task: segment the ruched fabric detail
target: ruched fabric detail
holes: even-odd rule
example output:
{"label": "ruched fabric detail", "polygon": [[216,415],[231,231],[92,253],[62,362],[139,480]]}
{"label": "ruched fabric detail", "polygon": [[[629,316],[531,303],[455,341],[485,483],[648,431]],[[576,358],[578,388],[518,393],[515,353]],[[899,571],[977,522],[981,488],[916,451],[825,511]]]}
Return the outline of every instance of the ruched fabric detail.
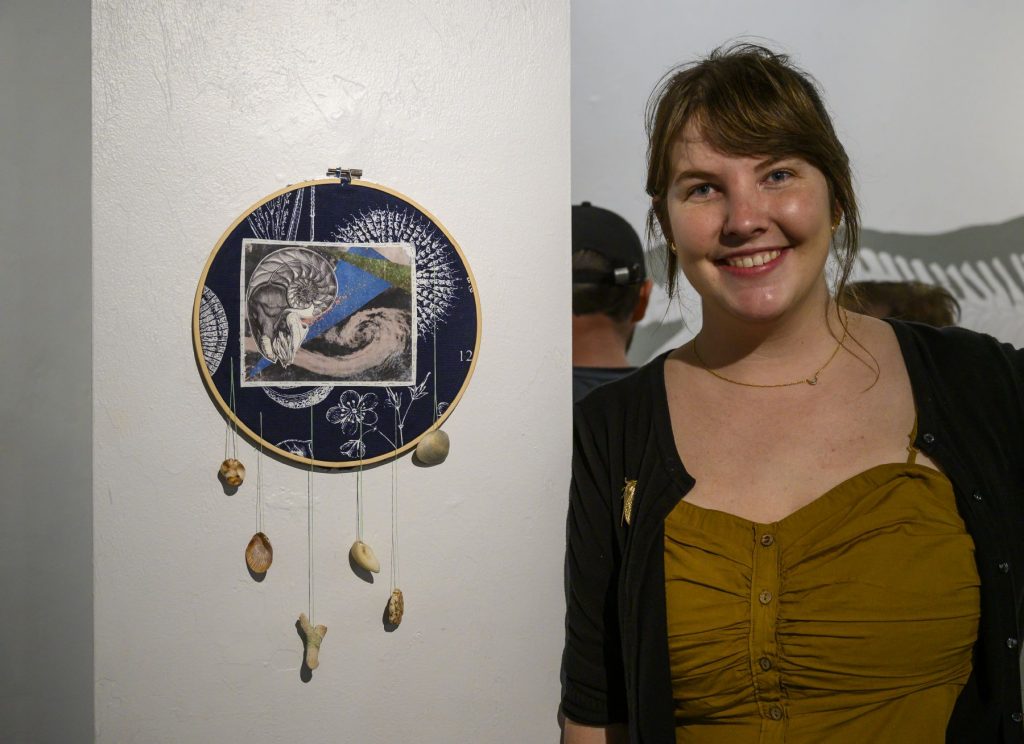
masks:
{"label": "ruched fabric detail", "polygon": [[847,480],[779,522],[764,525],[681,501],[665,521],[665,562],[668,650],[672,674],[677,744],[797,744],[889,742],[943,742],[953,705],[971,673],[972,648],[978,633],[980,583],[974,558],[974,544],[957,512],[952,486],[943,474],[926,466],[896,463],[876,466]]}

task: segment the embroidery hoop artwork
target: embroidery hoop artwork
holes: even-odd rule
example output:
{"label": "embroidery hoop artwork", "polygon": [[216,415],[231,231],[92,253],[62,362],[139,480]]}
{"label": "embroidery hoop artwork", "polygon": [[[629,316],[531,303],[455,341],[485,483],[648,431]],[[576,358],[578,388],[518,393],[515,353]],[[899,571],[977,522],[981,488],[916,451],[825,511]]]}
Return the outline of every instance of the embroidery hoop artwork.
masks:
{"label": "embroidery hoop artwork", "polygon": [[[424,434],[439,427],[461,399],[475,367],[480,339],[480,308],[471,271],[456,241],[428,211],[396,191],[362,180],[324,179],[291,185],[261,200],[235,220],[214,247],[200,278],[193,310],[193,342],[198,367],[212,398],[227,418],[257,444],[290,460],[333,469],[378,462],[413,448]],[[263,439],[258,435],[260,413],[263,417]],[[311,439],[310,407],[314,425]]]}

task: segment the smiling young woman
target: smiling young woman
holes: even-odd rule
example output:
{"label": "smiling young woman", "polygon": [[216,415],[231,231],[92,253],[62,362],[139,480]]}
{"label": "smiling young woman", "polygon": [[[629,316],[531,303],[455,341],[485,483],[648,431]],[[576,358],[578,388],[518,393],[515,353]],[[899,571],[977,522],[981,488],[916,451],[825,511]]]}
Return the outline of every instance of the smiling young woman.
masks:
{"label": "smiling young woman", "polygon": [[691,121],[671,149],[672,179],[664,199],[664,232],[674,246],[679,268],[701,297],[706,325],[722,322],[721,313],[743,322],[777,321],[809,309],[822,318],[828,298],[824,269],[830,244],[835,210],[824,173],[800,157],[747,157],[722,154],[703,138],[696,124]]}
{"label": "smiling young woman", "polygon": [[[736,45],[678,69],[658,86],[649,109],[648,192],[651,198],[650,233],[664,235],[671,286],[680,271],[702,299],[703,322],[693,341],[592,394],[577,407],[566,557],[567,613],[562,705],[565,744],[618,741],[715,743],[1024,742],[1017,652],[1024,520],[1024,354],[977,334],[883,321],[840,310],[832,298],[845,284],[856,256],[859,220],[848,159],[813,82],[783,56],[758,46]],[[831,251],[840,265],[834,287],[826,280],[825,263]]]}

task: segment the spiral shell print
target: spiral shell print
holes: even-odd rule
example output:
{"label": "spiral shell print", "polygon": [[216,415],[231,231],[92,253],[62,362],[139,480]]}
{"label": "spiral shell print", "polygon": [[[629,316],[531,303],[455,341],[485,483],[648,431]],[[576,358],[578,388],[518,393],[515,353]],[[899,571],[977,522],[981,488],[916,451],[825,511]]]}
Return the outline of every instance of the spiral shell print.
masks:
{"label": "spiral shell print", "polygon": [[310,249],[298,247],[286,247],[269,254],[260,261],[249,280],[249,295],[264,284],[274,284],[284,288],[290,309],[307,311],[314,318],[330,307],[337,295],[338,285],[332,264],[324,257]]}
{"label": "spiral shell print", "polygon": [[309,325],[331,307],[337,295],[338,283],[332,263],[317,252],[304,247],[290,246],[269,253],[257,265],[250,276],[246,299],[248,319],[252,333],[264,358],[288,367],[308,334]]}

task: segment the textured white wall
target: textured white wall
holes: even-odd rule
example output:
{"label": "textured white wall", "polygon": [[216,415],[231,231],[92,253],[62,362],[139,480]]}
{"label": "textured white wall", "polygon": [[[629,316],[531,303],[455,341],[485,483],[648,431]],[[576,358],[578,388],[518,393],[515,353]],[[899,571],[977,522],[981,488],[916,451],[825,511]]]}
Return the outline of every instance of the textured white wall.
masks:
{"label": "textured white wall", "polygon": [[[982,0],[975,2],[799,0],[768,4],[754,0],[723,0],[713,3],[636,0],[628,5],[612,0],[581,0],[573,4],[572,29],[573,202],[588,200],[619,212],[642,233],[646,213],[644,107],[657,80],[674,65],[706,53],[726,41],[742,35],[786,52],[821,82],[839,134],[852,159],[864,225],[877,230],[932,234],[970,225],[997,223],[1024,215],[1024,148],[1020,135],[1024,98],[1018,94],[1024,51],[1019,41],[1024,28],[1024,4],[1013,0]],[[637,345],[642,361],[655,349],[677,346],[699,328],[699,302],[690,294],[682,301],[689,329],[679,330],[679,308],[668,309],[663,293],[659,293]],[[1024,336],[1003,322],[988,327],[985,315],[971,308],[970,319],[979,327],[1024,343]],[[666,328],[656,328],[664,316]]]}
{"label": "textured white wall", "polygon": [[89,219],[90,135],[89,66],[89,2],[56,0],[3,0],[0,4],[0,352],[3,380],[0,390],[0,624],[0,740],[5,744],[61,744],[90,741],[93,727],[92,634],[91,423],[91,300]]}
{"label": "textured white wall", "polygon": [[[99,742],[529,742],[555,739],[562,618],[562,559],[569,436],[569,324],[551,320],[568,317],[569,161],[568,2],[307,0],[212,3],[93,0],[94,197],[96,722]],[[355,535],[354,475],[326,474],[315,477],[316,619],[329,627],[312,681],[300,682],[301,644],[293,623],[307,607],[305,472],[269,460],[265,468],[265,529],[275,545],[275,562],[263,583],[252,582],[241,558],[256,519],[252,478],[233,496],[224,495],[214,475],[223,454],[224,424],[205,393],[192,358],[189,320],[200,269],[223,229],[255,200],[289,182],[320,177],[331,164],[362,168],[367,179],[404,191],[436,214],[460,243],[474,271],[483,309],[483,342],[474,380],[447,426],[454,448],[446,464],[429,470],[400,461],[402,583],[408,610],[399,630],[385,634],[380,619],[387,597],[386,573],[370,587],[351,574],[345,554]],[[367,472],[366,537],[387,566],[390,540],[390,468]]]}

